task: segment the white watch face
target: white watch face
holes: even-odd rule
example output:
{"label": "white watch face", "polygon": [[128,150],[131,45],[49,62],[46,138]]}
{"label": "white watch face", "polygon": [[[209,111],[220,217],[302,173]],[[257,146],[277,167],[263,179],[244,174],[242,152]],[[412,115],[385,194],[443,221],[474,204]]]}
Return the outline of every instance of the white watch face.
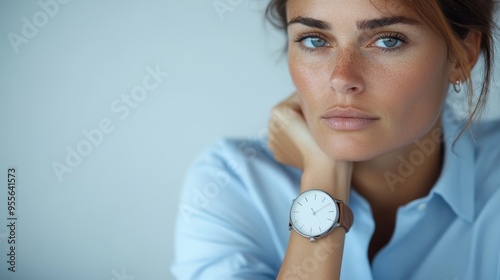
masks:
{"label": "white watch face", "polygon": [[337,203],[326,192],[319,190],[310,190],[304,192],[297,197],[293,203],[290,210],[290,220],[293,227],[299,234],[308,237],[318,237],[330,231],[332,228],[338,221],[339,211]]}

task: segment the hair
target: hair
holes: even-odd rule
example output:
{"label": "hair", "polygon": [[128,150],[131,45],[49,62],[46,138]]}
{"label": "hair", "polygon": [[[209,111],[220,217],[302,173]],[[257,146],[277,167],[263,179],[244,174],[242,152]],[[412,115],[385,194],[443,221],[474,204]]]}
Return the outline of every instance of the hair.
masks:
{"label": "hair", "polygon": [[[493,0],[400,0],[402,3],[414,8],[421,18],[435,31],[443,37],[448,48],[448,55],[451,60],[457,61],[460,68],[463,79],[467,82],[469,115],[464,126],[455,141],[459,138],[478,116],[480,116],[485,106],[490,85],[493,65],[493,54],[494,50],[493,43],[493,30],[496,25],[493,18],[497,3]],[[481,35],[480,49],[484,58],[484,80],[479,94],[475,101],[471,76],[471,72],[472,68],[462,47],[461,42],[471,30],[478,31]],[[286,10],[286,0],[271,0],[268,5],[265,11],[265,15],[272,25],[286,32],[287,25]]]}

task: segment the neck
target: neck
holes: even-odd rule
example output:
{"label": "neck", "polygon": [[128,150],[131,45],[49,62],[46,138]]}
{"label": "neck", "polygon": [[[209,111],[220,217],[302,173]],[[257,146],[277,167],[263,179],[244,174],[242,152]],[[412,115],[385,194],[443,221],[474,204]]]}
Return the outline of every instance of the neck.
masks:
{"label": "neck", "polygon": [[354,163],[353,170],[352,185],[370,204],[373,209],[390,209],[394,210],[398,207],[428,194],[440,175],[443,157],[443,144],[441,140],[441,130],[440,121],[438,121],[436,126],[428,134],[411,144],[403,148],[368,161]]}

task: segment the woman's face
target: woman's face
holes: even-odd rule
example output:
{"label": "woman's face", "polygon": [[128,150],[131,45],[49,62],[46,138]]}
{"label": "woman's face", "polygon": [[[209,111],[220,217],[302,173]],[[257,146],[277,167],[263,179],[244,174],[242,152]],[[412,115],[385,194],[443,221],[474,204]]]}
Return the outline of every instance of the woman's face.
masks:
{"label": "woman's face", "polygon": [[288,0],[287,7],[289,46],[289,68],[300,98],[303,113],[312,135],[322,150],[333,158],[354,161],[368,160],[410,145],[416,140],[430,133],[433,128],[439,126],[440,115],[446,91],[451,80],[452,64],[448,59],[445,41],[420,19],[415,11],[397,1],[355,0]]}

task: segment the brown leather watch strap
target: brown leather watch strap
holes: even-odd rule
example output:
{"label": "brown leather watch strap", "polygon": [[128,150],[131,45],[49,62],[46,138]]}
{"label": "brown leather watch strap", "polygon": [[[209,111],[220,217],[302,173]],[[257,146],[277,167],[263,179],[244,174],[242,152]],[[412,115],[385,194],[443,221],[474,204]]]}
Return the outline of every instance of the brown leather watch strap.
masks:
{"label": "brown leather watch strap", "polygon": [[352,225],[354,219],[352,211],[347,205],[342,202],[340,202],[338,203],[340,214],[339,221],[340,225],[344,228],[346,233],[348,232]]}

